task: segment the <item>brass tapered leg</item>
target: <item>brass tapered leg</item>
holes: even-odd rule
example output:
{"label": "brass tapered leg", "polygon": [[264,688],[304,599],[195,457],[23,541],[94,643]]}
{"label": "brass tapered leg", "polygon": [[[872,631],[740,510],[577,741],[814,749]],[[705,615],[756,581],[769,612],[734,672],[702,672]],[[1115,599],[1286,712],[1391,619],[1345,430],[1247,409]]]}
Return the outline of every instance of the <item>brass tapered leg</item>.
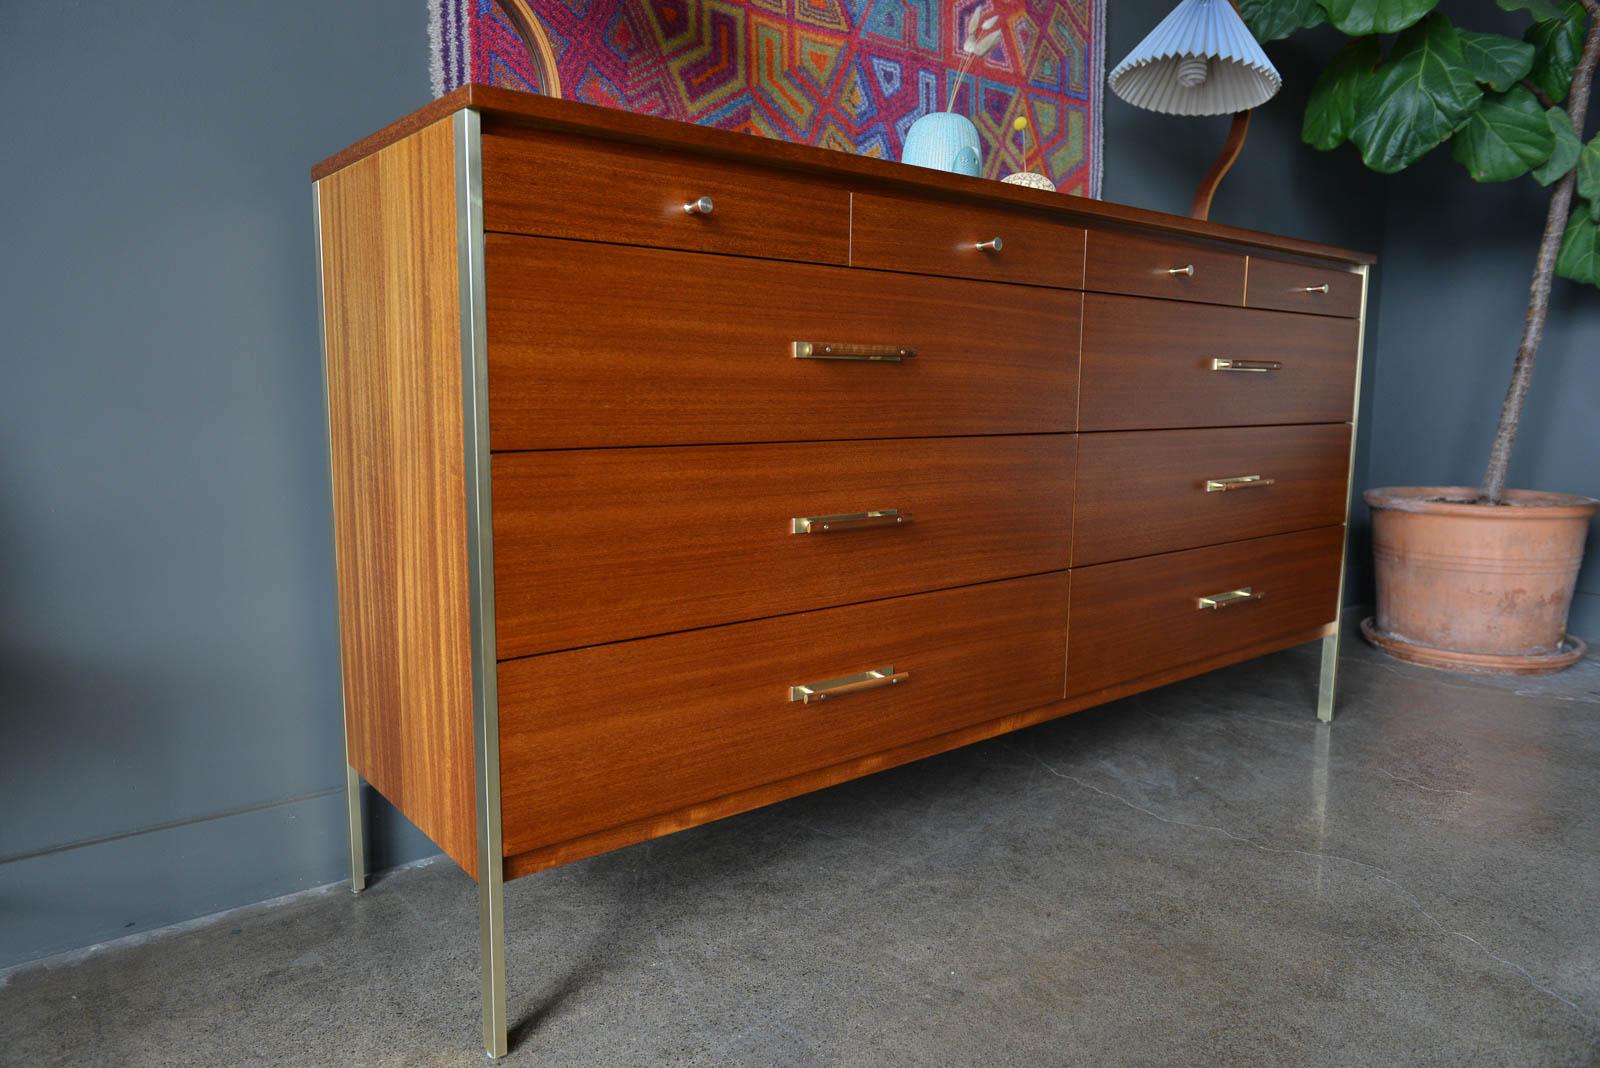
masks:
{"label": "brass tapered leg", "polygon": [[359,893],[365,889],[366,883],[367,862],[365,842],[363,806],[360,775],[347,764],[346,793],[347,813],[350,853],[350,876],[352,893]]}
{"label": "brass tapered leg", "polygon": [[1339,647],[1341,632],[1337,628],[1333,633],[1325,636],[1321,643],[1321,659],[1317,698],[1317,718],[1323,722],[1332,722],[1336,694]]}

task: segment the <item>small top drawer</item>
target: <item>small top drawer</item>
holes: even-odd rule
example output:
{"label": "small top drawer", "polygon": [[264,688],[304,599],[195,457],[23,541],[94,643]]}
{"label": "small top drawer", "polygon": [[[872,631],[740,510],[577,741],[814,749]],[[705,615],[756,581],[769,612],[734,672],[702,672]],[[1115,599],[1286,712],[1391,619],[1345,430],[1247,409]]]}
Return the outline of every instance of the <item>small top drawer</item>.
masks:
{"label": "small top drawer", "polygon": [[1300,264],[1251,256],[1249,260],[1245,304],[1250,307],[1354,318],[1360,314],[1363,279],[1359,273],[1328,267],[1313,267]]}
{"label": "small top drawer", "polygon": [[1082,287],[1085,232],[1080,228],[1024,211],[988,206],[856,193],[851,200],[851,261],[852,266],[1077,289]]}
{"label": "small top drawer", "polygon": [[1093,291],[1157,297],[1238,306],[1244,301],[1246,255],[1180,241],[1119,232],[1093,231],[1088,236],[1084,288]]}
{"label": "small top drawer", "polygon": [[510,130],[483,135],[484,226],[485,230],[843,265],[848,259],[849,193],[835,183],[742,164],[618,143],[601,143],[554,134]]}

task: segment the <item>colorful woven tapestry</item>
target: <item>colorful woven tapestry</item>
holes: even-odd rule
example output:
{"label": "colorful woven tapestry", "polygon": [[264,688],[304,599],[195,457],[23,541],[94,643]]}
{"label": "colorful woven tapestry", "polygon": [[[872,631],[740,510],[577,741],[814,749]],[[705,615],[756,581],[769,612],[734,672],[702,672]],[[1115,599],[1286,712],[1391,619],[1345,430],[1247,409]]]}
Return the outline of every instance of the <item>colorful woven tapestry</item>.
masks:
{"label": "colorful woven tapestry", "polygon": [[[430,0],[434,92],[441,95],[468,80],[896,160],[906,131],[920,115],[949,108],[973,119],[984,142],[983,175],[996,178],[1021,169],[1044,171],[1064,192],[1097,197],[1100,191],[1104,0]],[[965,27],[980,6],[1002,32],[1000,42],[961,75]],[[524,21],[536,20],[532,57],[507,12]],[[1028,121],[1020,134],[1013,126],[1019,115]]]}

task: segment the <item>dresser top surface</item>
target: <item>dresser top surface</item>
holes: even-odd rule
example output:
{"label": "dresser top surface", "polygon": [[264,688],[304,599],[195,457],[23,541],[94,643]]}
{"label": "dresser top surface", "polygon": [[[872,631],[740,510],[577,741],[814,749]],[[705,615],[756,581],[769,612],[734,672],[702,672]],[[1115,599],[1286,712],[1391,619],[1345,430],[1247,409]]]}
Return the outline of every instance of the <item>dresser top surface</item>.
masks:
{"label": "dresser top surface", "polygon": [[878,188],[917,191],[968,202],[1011,205],[1048,213],[1084,225],[1129,227],[1153,233],[1227,243],[1234,246],[1351,265],[1374,264],[1373,254],[1103,201],[1033,189],[874,158],[500,88],[470,84],[449,93],[313,166],[312,180],[321,179],[413,133],[463,109],[476,110],[490,123],[592,136],[597,139],[691,151],[706,156],[740,160],[790,171],[869,181]]}

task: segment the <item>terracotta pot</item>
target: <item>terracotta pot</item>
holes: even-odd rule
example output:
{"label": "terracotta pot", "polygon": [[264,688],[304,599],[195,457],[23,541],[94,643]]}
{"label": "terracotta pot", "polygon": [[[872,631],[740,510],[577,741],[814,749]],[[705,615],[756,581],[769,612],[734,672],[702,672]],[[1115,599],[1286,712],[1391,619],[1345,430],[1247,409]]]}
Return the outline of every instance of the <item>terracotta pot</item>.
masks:
{"label": "terracotta pot", "polygon": [[1506,491],[1504,506],[1476,504],[1477,490],[1463,487],[1387,487],[1367,490],[1363,497],[1371,507],[1378,596],[1377,617],[1364,621],[1362,630],[1375,645],[1402,659],[1448,669],[1494,673],[1528,674],[1559,670],[1583,657],[1584,643],[1566,634],[1566,624],[1589,522],[1600,502],[1588,497],[1517,490]]}

